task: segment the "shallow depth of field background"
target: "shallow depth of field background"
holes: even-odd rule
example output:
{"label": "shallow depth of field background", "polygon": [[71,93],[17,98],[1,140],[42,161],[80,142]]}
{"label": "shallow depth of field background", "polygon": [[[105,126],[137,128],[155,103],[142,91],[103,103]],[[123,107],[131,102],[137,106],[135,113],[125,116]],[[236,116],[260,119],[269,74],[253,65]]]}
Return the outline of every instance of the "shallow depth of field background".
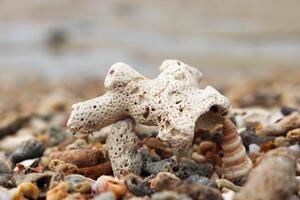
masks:
{"label": "shallow depth of field background", "polygon": [[200,69],[208,80],[225,82],[237,79],[247,79],[263,77],[275,72],[285,75],[300,70],[300,0],[254,0],[250,1],[232,0],[223,1],[213,0],[199,0],[185,1],[173,0],[155,1],[79,0],[52,0],[48,1],[32,0],[21,1],[15,0],[0,0],[0,77],[24,78],[34,75],[42,76],[51,79],[64,79],[68,77],[75,77],[80,78],[92,76],[101,79],[105,76],[108,69],[114,62],[121,61],[126,62],[146,76],[155,77],[158,73],[158,67],[165,58],[176,58]]}

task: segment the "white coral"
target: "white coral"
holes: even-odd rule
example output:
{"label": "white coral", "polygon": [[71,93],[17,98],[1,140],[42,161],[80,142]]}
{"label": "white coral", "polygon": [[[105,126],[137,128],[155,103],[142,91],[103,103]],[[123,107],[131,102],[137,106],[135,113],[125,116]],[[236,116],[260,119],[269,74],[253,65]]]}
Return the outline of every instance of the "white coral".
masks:
{"label": "white coral", "polygon": [[115,176],[119,178],[123,177],[129,173],[140,174],[141,170],[142,164],[140,157],[138,156],[136,147],[137,145],[137,137],[133,131],[133,120],[129,118],[124,119],[126,120],[121,120],[113,124],[111,134],[109,134],[106,143],[108,150],[113,170]]}
{"label": "white coral", "polygon": [[140,74],[127,65],[122,63],[114,64],[110,69],[105,80],[105,86],[108,90],[103,96],[73,105],[73,110],[68,121],[68,127],[74,131],[91,132],[97,130],[126,117],[131,116],[137,123],[147,125],[156,125],[160,128],[158,137],[169,142],[173,145],[176,155],[180,157],[185,152],[187,147],[191,145],[194,135],[195,128],[199,128],[206,129],[210,124],[211,120],[227,113],[229,106],[228,100],[216,90],[208,85],[205,89],[198,89],[201,73],[197,70],[179,61],[168,60],[162,63],[161,70],[163,70],[157,78],[150,80]]}

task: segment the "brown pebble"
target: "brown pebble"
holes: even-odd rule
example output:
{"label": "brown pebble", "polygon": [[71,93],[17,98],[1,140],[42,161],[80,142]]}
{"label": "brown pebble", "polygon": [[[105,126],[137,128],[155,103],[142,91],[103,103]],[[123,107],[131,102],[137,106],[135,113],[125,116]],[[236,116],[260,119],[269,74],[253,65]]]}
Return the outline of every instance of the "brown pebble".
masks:
{"label": "brown pebble", "polygon": [[161,172],[157,174],[157,175],[154,179],[150,180],[150,188],[155,190],[156,191],[160,192],[161,191],[167,190],[171,190],[175,188],[181,182],[179,178],[173,174],[168,172]]}
{"label": "brown pebble", "polygon": [[270,150],[275,148],[275,146],[274,141],[269,141],[265,143],[260,146],[261,150],[260,148],[260,152],[268,152]]}
{"label": "brown pebble", "polygon": [[280,120],[273,124],[271,124],[265,127],[261,130],[260,129],[260,134],[277,136],[284,135],[289,131],[298,128],[300,128],[300,113],[298,112],[294,112],[289,115],[284,117]]}
{"label": "brown pebble", "polygon": [[156,154],[159,155],[162,159],[171,158],[169,157],[173,156],[173,151],[169,144],[157,138],[150,137],[145,140],[144,143],[148,148],[153,149],[154,149]]}
{"label": "brown pebble", "polygon": [[87,177],[95,180],[99,177],[103,175],[113,175],[112,167],[110,162],[106,162],[95,166],[82,168],[79,169],[81,173],[82,174]]}
{"label": "brown pebble", "polygon": [[50,157],[52,159],[58,159],[66,162],[67,163],[71,163],[79,167],[79,168],[86,167],[94,166],[105,161],[105,159],[101,151],[100,150],[90,149],[75,149],[77,150],[72,150],[60,152],[53,152]]}

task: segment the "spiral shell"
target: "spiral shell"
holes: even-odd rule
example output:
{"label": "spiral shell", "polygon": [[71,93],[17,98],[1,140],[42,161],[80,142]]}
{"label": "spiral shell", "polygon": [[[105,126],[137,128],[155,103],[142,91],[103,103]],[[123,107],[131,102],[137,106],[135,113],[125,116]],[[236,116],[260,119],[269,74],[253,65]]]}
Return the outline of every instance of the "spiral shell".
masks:
{"label": "spiral shell", "polygon": [[242,143],[241,137],[239,135],[234,124],[232,123],[230,119],[226,118],[224,118],[223,125],[223,132],[222,147],[224,155],[222,159],[222,167],[219,168],[219,171],[226,179],[233,180],[237,178],[241,177],[245,175],[250,171],[252,167],[252,163],[251,159],[247,156],[245,148]]}

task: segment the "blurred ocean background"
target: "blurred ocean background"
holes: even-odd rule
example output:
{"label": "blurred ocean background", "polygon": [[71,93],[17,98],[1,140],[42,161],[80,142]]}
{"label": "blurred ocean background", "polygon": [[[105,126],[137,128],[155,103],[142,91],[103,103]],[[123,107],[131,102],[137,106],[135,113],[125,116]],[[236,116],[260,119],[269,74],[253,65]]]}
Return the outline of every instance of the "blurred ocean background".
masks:
{"label": "blurred ocean background", "polygon": [[95,77],[104,78],[111,64],[121,61],[127,63],[148,77],[155,77],[158,73],[158,67],[164,59],[172,58],[181,60],[200,69],[209,80],[229,81],[235,79],[246,79],[268,75],[273,72],[300,71],[300,0],[254,0],[250,1],[232,0],[221,1],[217,0],[192,0],[188,1],[172,0],[157,1],[149,0],[144,1],[94,0],[52,0],[48,1],[34,0],[19,1],[15,0],[0,0],[0,77],[19,74],[20,78],[35,74],[39,74],[46,78],[55,79],[63,79],[67,77]]}

